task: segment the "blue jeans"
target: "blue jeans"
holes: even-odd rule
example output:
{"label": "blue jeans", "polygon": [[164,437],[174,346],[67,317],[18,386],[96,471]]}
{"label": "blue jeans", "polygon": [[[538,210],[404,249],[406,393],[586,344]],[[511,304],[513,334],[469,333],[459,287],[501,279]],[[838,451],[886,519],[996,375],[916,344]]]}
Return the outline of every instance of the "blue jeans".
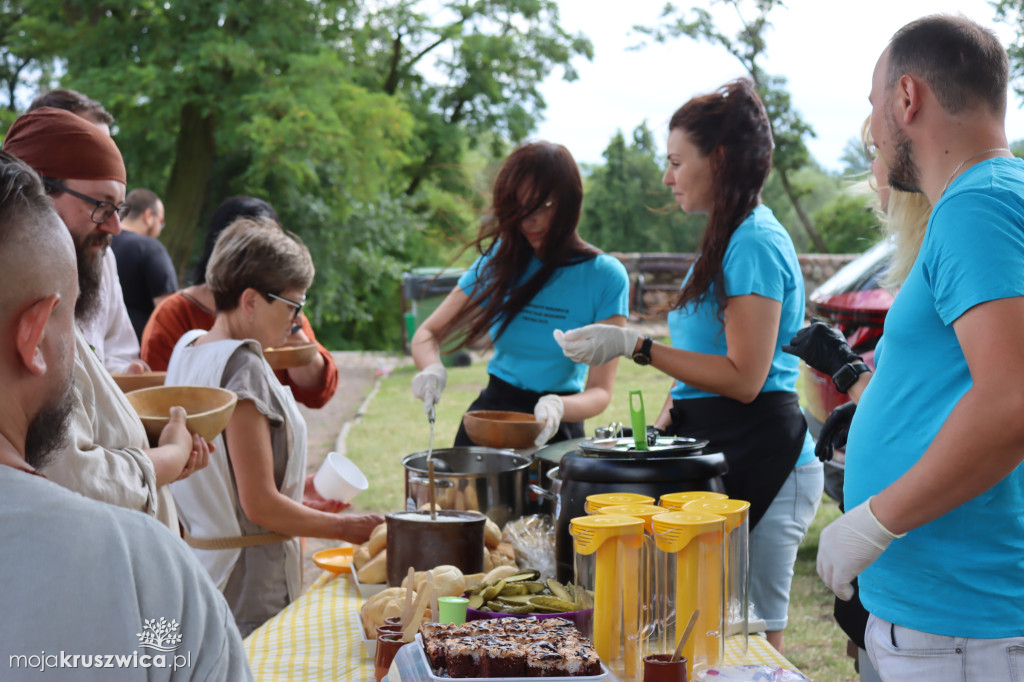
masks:
{"label": "blue jeans", "polygon": [[905,628],[870,614],[864,639],[871,658],[883,681],[924,680],[931,682],[1024,682],[1024,636],[998,639],[982,639],[937,635]]}
{"label": "blue jeans", "polygon": [[754,614],[766,621],[768,631],[781,631],[787,625],[790,591],[797,550],[816,514],[821,498],[824,481],[823,464],[816,459],[810,463],[794,468],[763,517],[750,535],[750,595]]}

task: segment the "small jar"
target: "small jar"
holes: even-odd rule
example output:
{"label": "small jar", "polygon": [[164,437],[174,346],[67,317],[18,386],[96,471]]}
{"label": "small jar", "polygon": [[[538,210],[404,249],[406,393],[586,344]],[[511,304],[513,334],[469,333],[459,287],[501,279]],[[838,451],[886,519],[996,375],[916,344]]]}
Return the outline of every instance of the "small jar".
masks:
{"label": "small jar", "polygon": [[383,633],[378,635],[374,660],[374,674],[376,682],[380,682],[387,675],[395,656],[400,648],[406,644],[401,633]]}

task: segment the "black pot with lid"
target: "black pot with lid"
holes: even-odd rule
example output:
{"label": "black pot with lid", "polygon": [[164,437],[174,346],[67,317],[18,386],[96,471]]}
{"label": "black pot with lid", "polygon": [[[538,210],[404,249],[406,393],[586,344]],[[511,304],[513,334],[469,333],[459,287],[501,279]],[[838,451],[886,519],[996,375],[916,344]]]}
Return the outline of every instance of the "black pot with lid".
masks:
{"label": "black pot with lid", "polygon": [[563,455],[559,465],[561,484],[559,512],[556,522],[556,564],[558,581],[573,581],[574,565],[573,542],[568,530],[571,519],[586,515],[584,504],[589,495],[608,493],[635,493],[651,496],[657,501],[662,494],[698,490],[725,492],[721,476],[728,471],[724,453],[703,453],[707,442],[686,438],[660,437],[646,450],[638,450],[633,438],[598,439],[581,442],[577,450]]}

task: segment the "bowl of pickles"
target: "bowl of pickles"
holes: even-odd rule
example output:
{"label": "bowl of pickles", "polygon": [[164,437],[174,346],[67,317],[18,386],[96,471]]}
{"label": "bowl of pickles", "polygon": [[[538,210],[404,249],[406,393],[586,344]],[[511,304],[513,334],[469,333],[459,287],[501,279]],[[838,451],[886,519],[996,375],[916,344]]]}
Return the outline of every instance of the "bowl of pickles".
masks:
{"label": "bowl of pickles", "polygon": [[525,569],[503,579],[479,585],[465,595],[469,600],[467,607],[467,620],[493,619],[506,617],[561,618],[571,621],[581,633],[589,637],[592,633],[593,607],[593,595],[582,588],[572,584],[563,584],[552,578],[542,579],[538,570]]}

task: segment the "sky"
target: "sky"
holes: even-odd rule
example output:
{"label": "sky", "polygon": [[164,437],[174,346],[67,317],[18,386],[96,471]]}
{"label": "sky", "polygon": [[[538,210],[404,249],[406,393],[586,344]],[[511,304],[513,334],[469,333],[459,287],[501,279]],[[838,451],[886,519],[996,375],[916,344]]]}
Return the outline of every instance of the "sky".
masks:
{"label": "sky", "polygon": [[[666,0],[558,0],[563,28],[570,33],[583,33],[593,42],[595,53],[592,63],[581,58],[573,62],[581,78],[569,84],[558,70],[546,79],[540,89],[547,103],[545,118],[533,137],[565,144],[579,163],[602,163],[602,153],[617,129],[627,136],[646,119],[660,146],[665,146],[667,122],[673,111],[694,95],[711,91],[732,78],[745,75],[740,63],[719,47],[683,38],[630,50],[645,39],[631,29],[635,24],[654,25]],[[761,65],[769,74],[786,76],[795,108],[814,129],[818,137],[806,141],[813,157],[828,170],[842,171],[841,157],[848,141],[860,134],[861,125],[871,109],[867,100],[874,63],[894,32],[909,21],[931,13],[959,12],[994,30],[1006,46],[1015,40],[1013,28],[994,22],[995,11],[986,0],[861,0],[856,3],[841,3],[834,0],[785,0],[786,7],[776,7],[768,17],[774,27],[766,34],[767,54]],[[1011,91],[1008,103],[1007,135],[1010,142],[1024,138],[1024,100]],[[729,35],[735,35],[736,12],[716,4],[713,11]],[[710,8],[709,0],[692,3]]]}

